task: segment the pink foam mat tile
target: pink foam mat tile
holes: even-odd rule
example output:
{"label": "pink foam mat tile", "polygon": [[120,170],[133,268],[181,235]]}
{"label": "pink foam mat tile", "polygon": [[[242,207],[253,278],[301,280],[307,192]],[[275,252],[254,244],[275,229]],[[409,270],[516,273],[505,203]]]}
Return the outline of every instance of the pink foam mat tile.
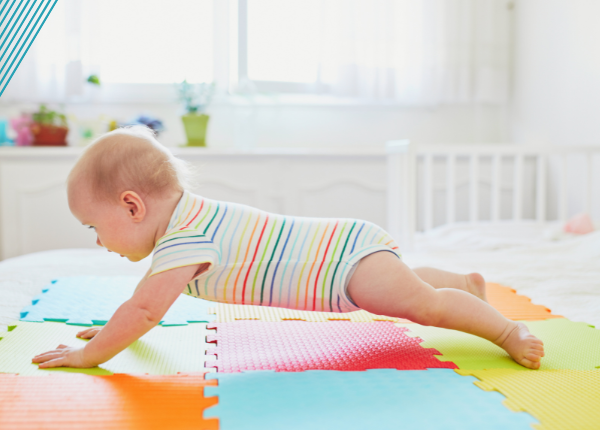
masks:
{"label": "pink foam mat tile", "polygon": [[207,350],[207,355],[213,355],[215,359],[207,361],[206,367],[216,367],[218,372],[229,373],[256,370],[295,371],[318,370],[358,371],[387,368],[402,370],[423,370],[429,368],[442,368],[457,369],[456,364],[439,360],[433,355],[441,355],[436,349],[420,347],[421,339],[408,337],[405,333],[409,328],[396,326],[390,322],[376,322],[368,324],[342,321],[320,323],[300,321],[272,322],[254,321],[237,321],[233,322],[209,324],[208,329],[216,329],[216,334],[207,336],[207,342],[218,344],[215,348]]}

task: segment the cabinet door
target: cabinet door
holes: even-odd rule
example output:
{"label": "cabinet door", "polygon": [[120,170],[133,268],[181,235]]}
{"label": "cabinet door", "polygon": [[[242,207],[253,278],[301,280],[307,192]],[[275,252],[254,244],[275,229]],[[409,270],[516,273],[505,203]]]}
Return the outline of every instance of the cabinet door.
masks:
{"label": "cabinet door", "polygon": [[286,212],[302,216],[347,218],[364,219],[386,228],[386,179],[385,160],[381,157],[346,157],[342,156],[325,158],[313,157],[306,157],[285,167],[288,177],[288,182],[286,188]]}
{"label": "cabinet door", "polygon": [[0,187],[2,203],[0,207],[2,258],[8,258],[28,253],[61,248],[82,248],[97,247],[95,232],[83,226],[69,211],[66,190],[66,178],[73,164],[73,161],[17,161],[5,162],[0,165]]}

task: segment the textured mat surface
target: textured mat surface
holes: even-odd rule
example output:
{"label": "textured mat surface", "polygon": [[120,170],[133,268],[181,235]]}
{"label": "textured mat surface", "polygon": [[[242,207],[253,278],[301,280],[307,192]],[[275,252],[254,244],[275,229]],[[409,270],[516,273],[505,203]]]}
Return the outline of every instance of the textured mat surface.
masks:
{"label": "textured mat surface", "polygon": [[516,294],[514,289],[494,283],[486,283],[486,291],[489,303],[507,318],[515,321],[520,320],[541,320],[553,318],[564,318],[561,316],[552,314],[550,310],[544,306],[533,304],[528,297]]}
{"label": "textured mat surface", "polygon": [[531,429],[530,424],[535,421],[529,414],[509,412],[502,404],[503,396],[498,393],[485,393],[473,385],[474,378],[461,377],[451,370],[435,369],[419,371],[399,371],[391,369],[380,369],[363,372],[311,371],[291,373],[271,372],[253,372],[229,374],[214,373],[205,377],[210,380],[218,379],[218,386],[205,388],[205,395],[217,395],[220,399],[218,405],[205,411],[204,417],[219,417],[221,430],[308,429],[380,430],[395,429]]}
{"label": "textured mat surface", "polygon": [[70,326],[56,322],[35,323],[21,321],[12,326],[12,331],[0,334],[0,373],[11,373],[25,375],[45,375],[69,372],[97,375],[108,375],[112,373],[144,373],[161,375],[182,372],[207,372],[204,366],[206,349],[213,346],[205,343],[206,324],[194,324],[178,327],[156,327],[115,357],[97,368],[87,369],[73,369],[65,368],[41,369],[30,361],[36,355],[54,349],[61,343],[71,346],[83,346],[87,341],[75,337],[82,327]]}
{"label": "textured mat surface", "polygon": [[0,426],[3,430],[54,429],[181,429],[218,430],[218,419],[202,419],[202,413],[204,409],[217,403],[217,397],[204,397],[204,386],[216,385],[216,381],[205,381],[202,374],[183,374],[175,376],[122,375],[106,376],[70,375],[56,375],[46,378],[27,376],[0,375]]}
{"label": "textured mat surface", "polygon": [[[120,305],[131,297],[139,281],[138,277],[93,277],[70,277],[60,278],[55,282],[44,289],[44,292],[33,299],[32,304],[24,308],[21,312],[21,320],[33,322],[52,321],[66,322],[68,324],[85,326],[98,325],[104,325]],[[166,314],[160,325],[185,325],[192,322],[211,322],[215,317],[208,315],[208,310],[214,303],[182,294]]]}
{"label": "textured mat surface", "polygon": [[421,347],[421,340],[405,336],[406,328],[396,327],[391,322],[381,322],[366,324],[343,321],[320,323],[298,321],[276,322],[248,321],[209,324],[208,328],[216,328],[216,334],[207,336],[208,342],[217,342],[216,348],[208,350],[207,354],[217,354],[217,360],[207,360],[207,367],[217,367],[219,372],[239,372],[245,370],[301,371],[315,369],[355,371],[380,368],[403,369],[456,368],[455,363],[438,361],[434,356],[438,351]]}
{"label": "textured mat surface", "polygon": [[289,320],[296,320],[314,322],[341,321],[364,322],[389,321],[394,322],[411,322],[397,318],[375,315],[362,310],[357,312],[341,313],[302,311],[282,308],[248,305],[220,304],[213,304],[212,311],[216,316],[215,322],[231,322],[239,320],[256,320],[273,322]]}
{"label": "textured mat surface", "polygon": [[600,428],[600,370],[543,370],[528,372],[523,372],[507,369],[493,369],[489,370],[457,370],[460,375],[472,375],[480,379],[476,385],[487,391],[496,390],[508,397],[504,404],[514,411],[527,411],[541,422],[533,427],[542,430],[588,430]]}
{"label": "textured mat surface", "polygon": [[[600,366],[600,331],[584,323],[575,322],[562,318],[539,321],[533,321],[525,322],[531,332],[544,342],[545,356],[542,360],[541,370],[548,369],[567,369],[590,370]],[[423,339],[421,346],[438,350],[442,355],[438,358],[445,361],[452,361],[461,369],[488,369],[501,368],[527,370],[512,360],[505,351],[490,342],[478,337],[456,331],[422,326],[415,324],[398,324],[410,330],[405,334]]]}

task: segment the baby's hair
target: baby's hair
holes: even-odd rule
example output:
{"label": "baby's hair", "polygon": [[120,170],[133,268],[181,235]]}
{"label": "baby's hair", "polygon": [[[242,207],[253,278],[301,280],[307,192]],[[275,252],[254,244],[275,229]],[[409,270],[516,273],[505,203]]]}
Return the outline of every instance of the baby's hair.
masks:
{"label": "baby's hair", "polygon": [[138,125],[117,129],[98,137],[84,152],[69,175],[69,180],[86,180],[95,198],[106,201],[117,200],[122,192],[129,190],[137,192],[142,196],[160,196],[170,191],[182,191],[190,187],[190,170],[188,164],[182,160],[177,158],[167,149],[158,142],[153,131],[145,126]]}

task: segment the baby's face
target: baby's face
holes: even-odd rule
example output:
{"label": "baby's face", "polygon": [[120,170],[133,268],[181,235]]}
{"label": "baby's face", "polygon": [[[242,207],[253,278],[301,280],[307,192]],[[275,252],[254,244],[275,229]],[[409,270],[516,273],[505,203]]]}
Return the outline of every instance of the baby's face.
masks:
{"label": "baby's face", "polygon": [[115,202],[104,202],[96,201],[80,186],[70,184],[68,193],[70,210],[77,219],[85,226],[94,229],[97,235],[97,244],[132,261],[139,261],[148,256],[153,251],[153,237],[146,227],[143,222],[133,222],[126,209]]}

